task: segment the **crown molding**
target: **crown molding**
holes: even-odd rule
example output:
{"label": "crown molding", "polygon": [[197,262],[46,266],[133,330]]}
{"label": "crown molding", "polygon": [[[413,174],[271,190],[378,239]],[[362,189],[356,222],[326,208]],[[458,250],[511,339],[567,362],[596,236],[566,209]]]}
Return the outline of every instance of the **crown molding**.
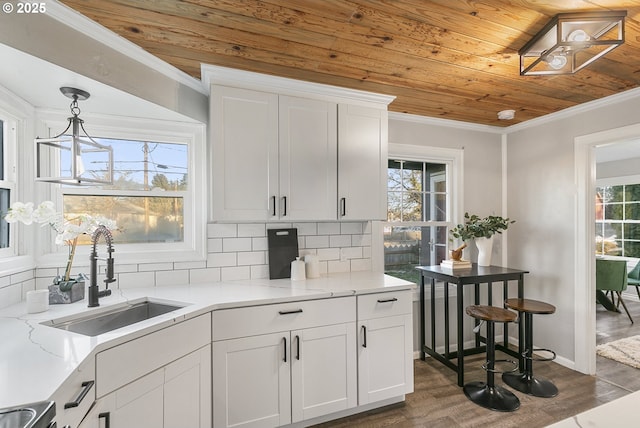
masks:
{"label": "crown molding", "polygon": [[239,87],[288,95],[303,95],[313,98],[320,98],[341,101],[348,100],[352,102],[369,103],[385,107],[393,101],[396,97],[387,95],[345,88],[265,74],[243,70],[206,64],[201,64],[201,74],[203,83],[208,90],[213,84]]}
{"label": "crown molding", "polygon": [[80,32],[84,35],[91,38],[140,63],[172,79],[177,82],[206,95],[208,92],[200,80],[196,79],[131,42],[76,11],[54,0],[47,2],[47,15],[63,24]]}
{"label": "crown molding", "polygon": [[436,118],[411,114],[389,111],[389,119],[407,122],[411,122],[437,126],[453,128],[462,130],[466,130],[499,134],[505,134],[506,128],[502,127],[465,122],[448,119]]}

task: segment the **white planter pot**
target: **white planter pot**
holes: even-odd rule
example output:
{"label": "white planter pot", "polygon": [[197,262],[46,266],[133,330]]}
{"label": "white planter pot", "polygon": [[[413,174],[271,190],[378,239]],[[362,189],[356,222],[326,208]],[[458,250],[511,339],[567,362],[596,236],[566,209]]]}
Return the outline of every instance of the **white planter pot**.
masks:
{"label": "white planter pot", "polygon": [[493,235],[489,238],[476,238],[475,242],[478,249],[478,266],[491,266],[491,261],[493,242]]}

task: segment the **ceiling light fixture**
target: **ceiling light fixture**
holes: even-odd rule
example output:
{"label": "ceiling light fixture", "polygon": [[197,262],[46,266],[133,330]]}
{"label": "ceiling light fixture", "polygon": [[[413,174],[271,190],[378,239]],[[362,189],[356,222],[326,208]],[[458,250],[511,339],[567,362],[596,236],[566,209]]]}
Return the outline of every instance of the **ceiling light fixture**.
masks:
{"label": "ceiling light fixture", "polygon": [[[78,100],[83,101],[89,98],[90,94],[80,89],[68,87],[61,87],[60,92],[73,100],[70,106],[72,116],[68,118],[69,123],[66,129],[53,138],[36,138],[36,180],[53,183],[77,185],[112,184],[113,180],[113,148],[99,143],[88,135],[83,125],[84,121],[79,118],[80,110],[78,106]],[[66,134],[71,128],[71,135]],[[85,136],[79,133],[81,129]]]}
{"label": "ceiling light fixture", "polygon": [[510,109],[506,110],[499,111],[497,115],[499,120],[510,120],[514,119],[515,115],[515,110]]}
{"label": "ceiling light fixture", "polygon": [[557,15],[539,32],[519,50],[521,75],[547,75],[572,74],[580,70],[618,46],[624,43],[624,22],[627,11],[599,11],[595,12],[561,13]]}

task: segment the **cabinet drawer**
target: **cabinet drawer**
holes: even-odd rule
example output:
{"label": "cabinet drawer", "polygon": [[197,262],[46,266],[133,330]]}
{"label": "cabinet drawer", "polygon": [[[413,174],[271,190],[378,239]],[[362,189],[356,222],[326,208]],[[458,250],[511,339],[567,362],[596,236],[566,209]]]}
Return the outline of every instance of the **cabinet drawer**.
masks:
{"label": "cabinet drawer", "polygon": [[339,298],[305,301],[219,310],[213,312],[213,341],[251,336],[311,327],[356,321],[356,306],[355,297],[342,297]]}
{"label": "cabinet drawer", "polygon": [[358,319],[361,320],[398,315],[407,314],[412,313],[412,292],[409,290],[379,293],[361,295],[357,296],[358,314]]}
{"label": "cabinet drawer", "polygon": [[98,353],[96,357],[96,394],[99,398],[142,376],[168,364],[210,343],[211,339],[211,315],[208,313],[114,347]]}
{"label": "cabinet drawer", "polygon": [[56,421],[60,427],[68,425],[74,427],[78,426],[94,402],[96,394],[95,383],[95,359],[92,355],[91,357],[82,362],[78,367],[56,391],[51,398],[56,404]]}

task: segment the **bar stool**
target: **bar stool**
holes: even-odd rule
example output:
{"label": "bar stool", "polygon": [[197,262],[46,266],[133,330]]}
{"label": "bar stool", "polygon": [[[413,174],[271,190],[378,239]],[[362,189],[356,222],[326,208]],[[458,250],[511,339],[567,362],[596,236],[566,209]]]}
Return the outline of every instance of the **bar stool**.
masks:
{"label": "bar stool", "polygon": [[517,370],[517,362],[509,360],[495,360],[495,322],[505,323],[516,321],[516,313],[503,308],[481,305],[473,305],[466,308],[466,313],[470,316],[481,321],[485,321],[487,325],[486,342],[486,362],[482,367],[487,373],[487,382],[478,381],[466,383],[463,388],[465,395],[473,402],[483,407],[499,411],[512,411],[517,410],[520,406],[520,401],[513,393],[502,387],[494,385],[494,375],[499,372],[495,368],[495,362],[507,362],[513,364],[513,371]]}
{"label": "bar stool", "polygon": [[[556,307],[547,303],[530,299],[523,299],[513,298],[505,300],[505,307],[518,311],[520,319],[520,322],[524,322],[524,338],[519,338],[520,344],[519,348],[522,353],[522,358],[520,366],[520,372],[516,373],[504,373],[502,376],[503,381],[511,387],[519,391],[533,396],[549,398],[558,395],[558,388],[551,382],[546,380],[533,377],[533,361],[550,361],[556,359],[556,353],[548,349],[537,348],[533,350],[533,314],[554,314]],[[533,351],[541,351],[550,353],[551,357],[546,358],[540,357],[535,359]],[[522,316],[524,313],[524,320]]]}

